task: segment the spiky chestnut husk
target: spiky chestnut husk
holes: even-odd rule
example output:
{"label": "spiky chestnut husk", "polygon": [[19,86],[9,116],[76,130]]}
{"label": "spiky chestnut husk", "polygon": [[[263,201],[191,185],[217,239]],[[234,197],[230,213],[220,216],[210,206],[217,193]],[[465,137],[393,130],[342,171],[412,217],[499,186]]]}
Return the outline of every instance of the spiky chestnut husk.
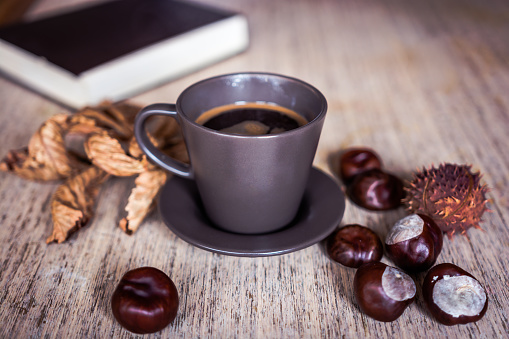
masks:
{"label": "spiky chestnut husk", "polygon": [[423,168],[422,172],[416,172],[413,179],[405,188],[407,194],[403,201],[410,212],[426,214],[432,218],[444,233],[451,239],[454,235],[459,233],[465,235],[467,230],[472,227],[482,229],[479,225],[482,216],[487,209],[486,205],[488,201],[485,196],[488,190],[487,185],[481,185],[481,176],[479,172],[471,173],[471,165],[461,165],[446,163],[437,168],[433,166],[429,169]]}

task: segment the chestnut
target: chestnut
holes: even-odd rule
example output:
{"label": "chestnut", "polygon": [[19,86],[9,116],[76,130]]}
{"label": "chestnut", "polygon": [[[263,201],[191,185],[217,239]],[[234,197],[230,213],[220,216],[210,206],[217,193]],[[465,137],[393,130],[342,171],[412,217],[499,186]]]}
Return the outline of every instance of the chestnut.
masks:
{"label": "chestnut", "polygon": [[443,263],[436,266],[429,270],[423,281],[423,296],[426,304],[430,312],[440,323],[450,326],[458,324],[465,324],[478,321],[483,317],[487,310],[488,304],[488,298],[484,288],[475,277],[461,268],[451,263]]}
{"label": "chestnut", "polygon": [[367,227],[356,224],[351,224],[343,227],[328,237],[327,242],[327,252],[331,259],[347,267],[357,268],[366,263],[380,261],[383,255],[383,246],[381,241],[377,234]]}
{"label": "chestnut", "polygon": [[380,169],[375,168],[361,173],[355,176],[352,183],[348,186],[346,192],[350,199],[356,204],[361,207],[369,210],[380,211],[389,210],[397,208],[401,205],[404,194],[403,184],[402,180],[395,176]]}
{"label": "chestnut", "polygon": [[163,272],[158,269],[151,267],[141,267],[127,272],[121,279],[112,296],[111,301],[111,306],[113,314],[117,321],[125,328],[134,333],[142,334],[153,333],[162,330],[174,320],[177,313],[179,302],[177,290],[172,280]]}
{"label": "chestnut", "polygon": [[361,310],[367,315],[378,321],[389,322],[396,320],[413,301],[416,293],[416,285],[412,278],[398,268],[392,267],[380,262],[373,262],[361,266],[357,271],[354,278],[354,295]]}
{"label": "chestnut", "polygon": [[423,214],[413,214],[403,218],[395,223],[387,235],[385,242],[388,257],[398,266],[406,271],[417,272],[421,272],[426,270],[433,266],[442,249],[443,243],[443,234],[441,230],[431,217]]}
{"label": "chestnut", "polygon": [[343,153],[339,159],[339,173],[340,177],[345,185],[347,185],[352,182],[353,178],[358,174],[371,169],[376,168],[382,168],[382,162],[377,154],[372,150],[368,148],[352,148],[347,150]]}

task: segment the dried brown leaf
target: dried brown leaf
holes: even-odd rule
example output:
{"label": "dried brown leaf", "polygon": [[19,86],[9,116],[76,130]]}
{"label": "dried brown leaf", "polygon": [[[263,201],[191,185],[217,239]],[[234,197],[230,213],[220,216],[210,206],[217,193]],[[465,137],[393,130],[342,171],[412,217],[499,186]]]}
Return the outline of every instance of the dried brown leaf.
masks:
{"label": "dried brown leaf", "polygon": [[[20,171],[20,169],[26,161],[28,157],[28,150],[27,146],[17,150],[10,150],[4,158],[0,163],[0,170],[6,172],[13,172]],[[25,176],[19,175],[23,177]]]}
{"label": "dried brown leaf", "polygon": [[115,116],[121,115],[122,117],[116,119],[124,121],[127,125],[133,126],[135,118],[138,113],[142,107],[127,101],[112,103],[108,101],[105,101],[98,106],[104,109],[109,112],[110,115]]}
{"label": "dried brown leaf", "polygon": [[[119,226],[128,234],[134,233],[155,204],[155,200],[169,174],[147,161],[135,140],[133,134],[134,119],[141,107],[127,103],[113,104],[106,102],[94,107],[87,107],[73,115],[59,114],[47,120],[31,138],[28,148],[10,151],[0,165],[0,170],[16,173],[25,179],[41,180],[67,179],[55,192],[51,206],[54,225],[52,235],[45,241],[62,243],[71,233],[86,225],[93,215],[93,209],[100,186],[110,175],[127,176],[138,174],[126,208],[127,216],[121,220]],[[153,143],[166,154],[183,162],[189,162],[186,148],[179,125],[175,119],[155,118],[147,126],[147,131]],[[124,143],[129,139],[128,152],[124,149]],[[95,165],[90,167],[90,161]]]}
{"label": "dried brown leaf", "polygon": [[157,123],[153,129],[155,130],[151,133],[156,141],[158,146],[163,148],[169,145],[177,143],[182,137],[181,129],[176,119],[167,117],[162,117]]}
{"label": "dried brown leaf", "polygon": [[141,108],[139,106],[127,103],[112,104],[111,102],[106,101],[95,107],[87,107],[77,112],[76,115],[79,119],[84,117],[93,120],[97,126],[109,130],[112,135],[123,140],[129,140],[133,135],[133,127],[135,115]]}
{"label": "dried brown leaf", "polygon": [[[182,137],[180,126],[174,118],[164,117],[157,117],[153,116],[148,119],[146,126],[147,134],[153,145],[161,149],[172,145],[180,141]],[[133,157],[140,158],[143,154],[134,136],[130,141],[129,146],[129,152]]]}
{"label": "dried brown leaf", "polygon": [[95,122],[90,119],[84,118],[80,121],[74,120],[74,124],[71,125],[66,129],[64,137],[64,144],[67,151],[85,161],[89,161],[88,157],[85,151],[84,145],[90,135],[95,133],[99,133],[105,130],[95,125]]}
{"label": "dried brown leaf", "polygon": [[135,180],[135,186],[132,190],[125,208],[127,216],[120,221],[119,226],[122,230],[128,234],[134,233],[138,228],[144,219],[151,210],[155,206],[154,202],[160,190],[166,181],[168,174],[164,170],[158,169],[151,170],[147,170],[139,174],[139,175]]}
{"label": "dried brown leaf", "polygon": [[31,138],[27,149],[25,148],[10,151],[0,164],[0,170],[11,172],[25,179],[45,181],[63,179],[68,177],[82,170],[86,165],[77,157],[67,152],[64,141],[64,136],[66,128],[68,128],[68,115],[64,114],[59,114],[52,117],[42,124],[35,134]]}
{"label": "dried brown leaf", "polygon": [[110,135],[105,131],[94,134],[90,136],[84,146],[85,151],[92,163],[110,174],[117,176],[131,176],[144,171],[144,162],[128,155],[118,140]]}
{"label": "dried brown leaf", "polygon": [[[179,125],[175,119],[165,117],[165,118],[154,123],[147,128],[147,134],[152,144],[166,154],[176,159],[185,163],[189,162],[186,145]],[[136,158],[140,158],[144,155],[134,137],[130,140],[128,148],[130,155]]]}
{"label": "dried brown leaf", "polygon": [[83,111],[78,111],[77,113],[73,114],[68,117],[68,123],[70,127],[73,126],[82,125],[87,126],[91,128],[99,127],[96,120],[91,117],[87,117],[86,115],[79,113]]}
{"label": "dried brown leaf", "polygon": [[47,238],[46,243],[56,242],[61,243],[65,241],[71,234],[87,224],[93,215],[93,209],[98,192],[101,184],[108,178],[108,174],[97,167],[92,166],[84,171],[70,178],[64,183],[58,187],[53,197],[51,205],[51,210],[53,221],[53,231],[51,236]]}
{"label": "dried brown leaf", "polygon": [[116,121],[112,118],[105,114],[105,112],[90,108],[87,108],[77,113],[78,114],[85,117],[93,120],[96,122],[97,126],[114,131],[116,135],[120,138],[127,139],[132,136],[132,131],[131,127],[120,122]]}
{"label": "dried brown leaf", "polygon": [[[143,155],[144,154],[138,144],[135,137],[134,137],[129,141],[128,150],[129,154],[133,157],[137,159],[141,158]],[[150,134],[149,137],[150,139]]]}
{"label": "dried brown leaf", "polygon": [[180,141],[162,150],[165,153],[171,157],[175,159],[184,163],[189,163],[189,158],[186,145],[183,139],[180,140]]}
{"label": "dried brown leaf", "polygon": [[[146,216],[155,205],[157,195],[164,184],[169,175],[166,171],[162,170],[158,167],[149,163],[145,163],[146,170],[138,175],[135,181],[135,187],[132,191],[128,200],[128,203],[125,209],[128,215],[119,222],[119,227],[127,233],[132,234],[137,230]],[[185,163],[189,163],[187,149],[183,139],[176,143],[167,147],[164,152],[175,159]]]}
{"label": "dried brown leaf", "polygon": [[[130,141],[128,147],[128,151],[131,156],[137,159],[138,159],[142,158],[144,154],[139,145],[137,142],[135,137],[132,137]],[[157,147],[158,146],[158,142],[151,134],[147,134],[151,142]]]}

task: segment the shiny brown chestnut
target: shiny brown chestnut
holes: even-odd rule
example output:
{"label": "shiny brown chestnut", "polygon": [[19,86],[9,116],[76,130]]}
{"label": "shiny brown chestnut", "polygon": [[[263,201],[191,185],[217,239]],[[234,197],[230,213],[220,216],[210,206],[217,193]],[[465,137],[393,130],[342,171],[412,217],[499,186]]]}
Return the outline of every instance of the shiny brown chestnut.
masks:
{"label": "shiny brown chestnut", "polygon": [[388,257],[398,266],[406,271],[415,272],[420,272],[425,271],[434,265],[442,249],[443,243],[443,233],[434,221],[429,216],[422,214],[413,214],[403,218],[395,223],[387,235],[385,240],[385,244]]}
{"label": "shiny brown chestnut", "polygon": [[436,266],[429,270],[423,282],[423,297],[430,312],[440,323],[450,326],[460,324],[465,324],[478,321],[483,317],[487,310],[488,304],[488,298],[484,288],[475,277],[461,268],[451,263],[443,263]]}
{"label": "shiny brown chestnut", "polygon": [[377,234],[367,227],[356,224],[351,224],[343,227],[328,237],[327,242],[327,252],[331,259],[347,267],[357,268],[366,263],[380,261],[383,255],[383,246],[381,241]]}
{"label": "shiny brown chestnut", "polygon": [[367,315],[378,321],[389,322],[396,320],[413,301],[416,293],[416,285],[412,278],[398,268],[392,267],[380,262],[373,262],[361,266],[357,271],[354,278],[354,295],[361,310]]}
{"label": "shiny brown chestnut", "polygon": [[365,171],[375,168],[382,168],[382,162],[377,154],[372,150],[368,148],[352,148],[345,151],[341,156],[339,160],[339,173],[340,177],[345,185],[347,185],[352,182],[353,178],[357,175]]}
{"label": "shiny brown chestnut", "polygon": [[403,184],[402,180],[395,176],[380,169],[371,169],[355,176],[351,184],[347,188],[346,192],[348,196],[353,202],[359,206],[369,210],[380,211],[389,210],[397,208],[401,205],[404,194]]}
{"label": "shiny brown chestnut", "polygon": [[127,272],[120,281],[112,296],[111,303],[112,312],[117,321],[125,328],[134,333],[142,334],[153,333],[162,330],[175,319],[178,309],[179,302],[177,290],[172,280],[163,272],[158,269],[151,267],[141,267]]}

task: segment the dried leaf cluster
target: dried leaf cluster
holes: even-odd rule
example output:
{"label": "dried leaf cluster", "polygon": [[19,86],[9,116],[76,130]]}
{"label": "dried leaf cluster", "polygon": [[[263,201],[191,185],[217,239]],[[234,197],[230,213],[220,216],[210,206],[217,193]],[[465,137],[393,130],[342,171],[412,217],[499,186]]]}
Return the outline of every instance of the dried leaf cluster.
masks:
{"label": "dried leaf cluster", "polygon": [[[62,243],[74,232],[87,224],[94,214],[95,201],[101,186],[110,176],[126,177],[137,176],[125,209],[126,215],[119,223],[119,227],[128,234],[134,233],[154,206],[156,197],[169,174],[149,162],[139,148],[133,133],[134,118],[141,107],[128,103],[113,103],[105,102],[95,107],[87,107],[73,114],[59,114],[47,119],[31,138],[27,147],[17,150],[11,150],[0,163],[0,170],[12,173],[27,180],[44,181],[64,180],[52,196],[51,211],[53,222],[53,231],[46,241]],[[148,130],[152,140],[162,151],[182,162],[188,162],[186,147],[181,134],[179,126],[174,119],[165,118],[148,120]]]}

